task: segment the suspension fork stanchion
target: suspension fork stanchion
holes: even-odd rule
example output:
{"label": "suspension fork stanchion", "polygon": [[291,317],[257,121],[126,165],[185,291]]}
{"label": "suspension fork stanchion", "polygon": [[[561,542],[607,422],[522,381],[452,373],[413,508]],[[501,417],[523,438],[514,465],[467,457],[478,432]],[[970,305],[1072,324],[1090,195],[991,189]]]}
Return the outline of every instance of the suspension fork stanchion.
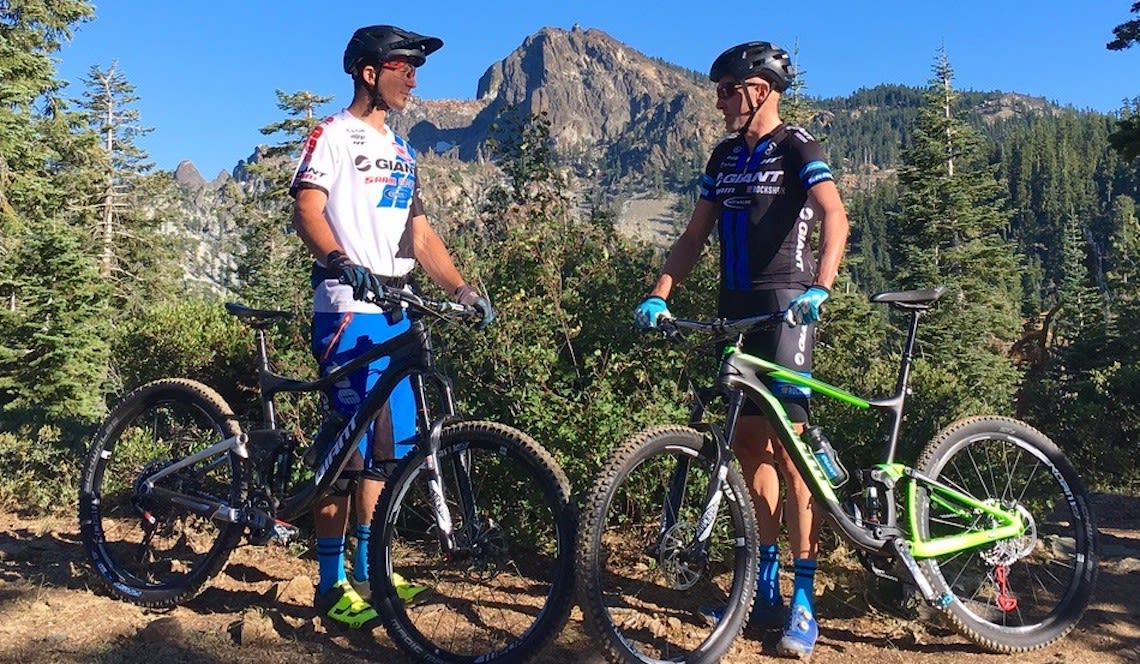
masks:
{"label": "suspension fork stanchion", "polygon": [[719,439],[715,429],[709,429],[713,437],[715,457],[709,483],[706,488],[702,512],[696,525],[696,531],[693,549],[702,556],[707,553],[712,531],[723,495],[722,487],[730,469],[732,437],[743,405],[744,397],[742,390],[734,389],[727,393],[726,398],[728,405],[725,427],[724,437]]}
{"label": "suspension fork stanchion", "polygon": [[[457,410],[450,384],[444,380],[438,382],[442,408],[445,416],[432,420],[423,373],[417,372],[410,375],[417,404],[418,418],[421,424],[422,437],[421,442],[424,446],[425,462],[428,469],[428,489],[441,545],[446,557],[453,557],[457,549],[451,513],[447,506],[439,455],[440,441],[443,425]],[[461,462],[458,475],[461,506],[465,517],[472,518],[474,509],[467,469],[470,464]],[[418,321],[414,324],[421,343],[421,366],[428,371],[435,372],[434,356],[430,335],[422,324]]]}
{"label": "suspension fork stanchion", "polygon": [[[668,491],[662,507],[661,520],[658,536],[654,549],[659,549],[663,537],[677,522],[684,496],[688,473],[692,461],[688,456],[678,455],[676,464],[670,478]],[[690,425],[700,424],[704,411],[704,405],[699,394],[695,392],[695,398],[689,419]]]}

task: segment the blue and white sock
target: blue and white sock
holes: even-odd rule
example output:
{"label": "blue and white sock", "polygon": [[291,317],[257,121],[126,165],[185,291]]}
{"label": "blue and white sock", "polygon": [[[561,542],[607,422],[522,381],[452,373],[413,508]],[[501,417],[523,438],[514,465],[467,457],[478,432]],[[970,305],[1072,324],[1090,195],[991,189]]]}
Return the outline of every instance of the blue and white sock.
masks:
{"label": "blue and white sock", "polygon": [[794,580],[792,605],[805,607],[814,617],[814,578],[817,567],[816,560],[800,558],[802,559],[794,559]]}
{"label": "blue and white sock", "polygon": [[363,582],[368,581],[369,577],[368,572],[368,546],[370,535],[370,526],[365,524],[357,524],[355,528],[356,544],[353,565],[353,578],[358,582]]}
{"label": "blue and white sock", "polygon": [[318,593],[322,594],[327,592],[340,581],[346,580],[344,568],[345,562],[345,537],[317,537],[317,547],[319,574]]}
{"label": "blue and white sock", "polygon": [[756,598],[757,604],[761,606],[777,606],[782,602],[779,584],[779,561],[778,548],[776,544],[760,545],[759,552]]}

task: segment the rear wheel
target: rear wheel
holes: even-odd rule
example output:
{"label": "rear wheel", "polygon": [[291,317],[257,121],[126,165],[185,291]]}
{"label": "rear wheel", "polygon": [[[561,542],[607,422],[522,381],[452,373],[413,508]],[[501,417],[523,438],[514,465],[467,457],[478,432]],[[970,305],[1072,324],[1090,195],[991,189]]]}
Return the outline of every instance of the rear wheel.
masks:
{"label": "rear wheel", "polygon": [[[606,461],[588,498],[578,552],[581,600],[585,622],[611,662],[682,662],[705,664],[719,661],[743,630],[756,589],[757,529],[751,500],[739,472],[731,465],[720,485],[722,496],[705,551],[693,547],[704,508],[706,490],[714,480],[715,441],[688,427],[661,427],[641,433],[617,448]],[[714,627],[702,613],[723,607],[723,613]]]}
{"label": "rear wheel", "polygon": [[[243,533],[243,526],[209,519],[169,501],[156,499],[148,491],[149,477],[172,464],[241,432],[229,407],[217,393],[205,385],[189,380],[168,379],[150,383],[129,394],[111,413],[95,435],[85,460],[79,495],[79,512],[82,541],[96,572],[114,596],[144,606],[169,607],[196,594],[203,584],[220,570]],[[243,496],[244,481],[240,460],[234,453],[221,453],[177,471],[157,481],[155,486],[207,501],[239,506]]]}
{"label": "rear wheel", "polygon": [[[455,555],[446,558],[440,545],[427,460],[420,449],[404,460],[387,483],[374,516],[369,566],[374,602],[392,639],[418,660],[437,663],[520,662],[530,659],[565,626],[573,598],[573,550],[576,525],[567,478],[549,453],[528,436],[506,426],[488,422],[461,422],[442,429],[439,454],[440,473],[457,547]],[[427,588],[408,603],[391,581],[401,577],[412,585]]]}
{"label": "rear wheel", "polygon": [[[983,647],[1005,654],[1038,649],[1069,633],[1089,604],[1095,584],[1099,555],[1097,535],[1084,485],[1060,450],[1043,434],[1024,423],[1007,418],[981,417],[964,419],[945,428],[924,450],[917,465],[920,471],[967,494],[1019,512],[1028,526],[1023,536],[934,560],[921,561],[922,568],[938,589],[954,597],[946,609],[952,621],[963,634]],[[987,518],[951,509],[920,489],[918,506],[920,536],[927,538],[992,527]]]}

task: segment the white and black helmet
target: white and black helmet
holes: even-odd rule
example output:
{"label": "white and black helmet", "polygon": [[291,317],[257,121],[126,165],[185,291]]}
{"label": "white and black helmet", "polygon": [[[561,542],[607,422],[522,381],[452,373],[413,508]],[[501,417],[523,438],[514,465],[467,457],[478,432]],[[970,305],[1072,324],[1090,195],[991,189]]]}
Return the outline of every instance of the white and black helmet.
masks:
{"label": "white and black helmet", "polygon": [[373,25],[356,30],[345,49],[343,64],[345,72],[350,75],[356,75],[362,65],[370,64],[376,65],[395,57],[404,57],[415,67],[421,67],[428,56],[442,47],[443,41],[436,37],[425,36],[390,25]]}
{"label": "white and black helmet", "polygon": [[784,92],[794,80],[796,73],[788,54],[785,50],[768,42],[760,41],[753,41],[734,46],[726,50],[716,58],[710,69],[709,77],[714,83],[727,76],[739,82],[751,77],[759,77],[769,82],[777,92]]}

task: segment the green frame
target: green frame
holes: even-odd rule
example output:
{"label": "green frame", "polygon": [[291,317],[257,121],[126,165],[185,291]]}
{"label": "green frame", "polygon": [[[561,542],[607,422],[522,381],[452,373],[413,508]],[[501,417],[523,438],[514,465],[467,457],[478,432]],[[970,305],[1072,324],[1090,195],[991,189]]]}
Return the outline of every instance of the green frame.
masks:
{"label": "green frame", "polygon": [[[1025,533],[1026,525],[1020,513],[985,502],[920,474],[910,467],[900,463],[886,463],[873,466],[895,482],[896,486],[905,485],[905,522],[907,527],[906,542],[914,559],[937,558],[978,548],[1002,540],[1018,537]],[[839,499],[809,445],[798,434],[778,398],[760,382],[746,379],[741,384],[747,394],[771,415],[781,440],[800,462],[797,466],[808,470],[807,481],[816,496],[822,498],[840,526],[844,526],[843,514]],[[730,345],[725,352],[725,361],[737,363],[776,379],[802,386],[857,408],[868,409],[878,405],[849,392],[766,359],[744,353],[738,345]],[[920,485],[927,493],[929,500],[963,516],[991,516],[995,526],[925,539],[919,537],[918,490]]]}

